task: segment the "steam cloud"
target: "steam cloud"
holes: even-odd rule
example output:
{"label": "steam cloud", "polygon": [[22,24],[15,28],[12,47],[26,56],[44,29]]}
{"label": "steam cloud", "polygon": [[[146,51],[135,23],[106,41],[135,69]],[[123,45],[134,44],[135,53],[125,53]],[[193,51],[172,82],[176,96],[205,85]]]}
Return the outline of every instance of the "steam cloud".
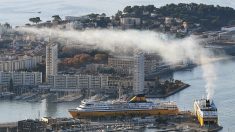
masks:
{"label": "steam cloud", "polygon": [[206,86],[207,98],[210,99],[212,98],[214,91],[214,82],[216,79],[216,74],[214,70],[213,64],[209,63],[210,59],[208,55],[208,51],[203,48],[199,45],[199,41],[193,36],[182,39],[164,39],[167,35],[150,31],[126,30],[127,31],[119,30],[97,30],[99,29],[93,30],[76,31],[74,30],[66,30],[43,28],[19,28],[18,31],[22,32],[33,33],[42,37],[46,37],[50,36],[60,38],[65,38],[70,40],[77,41],[82,44],[87,45],[85,44],[93,45],[97,48],[108,50],[115,52],[116,47],[123,50],[127,52],[134,49],[140,49],[146,52],[151,52],[160,54],[165,61],[175,64],[180,61],[185,60],[190,60],[197,64],[202,65],[203,75],[206,82]]}
{"label": "steam cloud", "polygon": [[212,99],[214,92],[215,85],[214,83],[216,80],[216,73],[214,69],[214,67],[212,63],[207,63],[210,62],[210,59],[206,56],[202,57],[201,56],[202,67],[201,65],[203,72],[203,77],[206,82],[205,89],[206,87],[207,99]]}

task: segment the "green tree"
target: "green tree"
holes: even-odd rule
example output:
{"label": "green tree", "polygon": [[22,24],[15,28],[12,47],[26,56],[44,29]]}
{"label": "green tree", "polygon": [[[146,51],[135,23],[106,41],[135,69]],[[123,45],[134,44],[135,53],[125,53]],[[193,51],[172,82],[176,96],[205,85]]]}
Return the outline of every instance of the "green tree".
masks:
{"label": "green tree", "polygon": [[119,21],[121,16],[122,16],[122,11],[118,10],[119,11],[115,14],[114,19],[117,21]]}
{"label": "green tree", "polygon": [[29,20],[30,22],[35,23],[35,18],[29,18]]}
{"label": "green tree", "polygon": [[52,16],[53,20],[53,21],[57,21],[58,22],[62,21],[61,17],[58,15],[54,15]]}
{"label": "green tree", "polygon": [[86,88],[82,88],[81,91],[82,96],[85,97],[86,97],[87,93],[87,89]]}
{"label": "green tree", "polygon": [[125,13],[131,13],[133,11],[131,6],[126,6],[123,11]]}
{"label": "green tree", "polygon": [[14,91],[13,80],[11,77],[9,84],[9,92],[13,92]]}
{"label": "green tree", "polygon": [[40,17],[37,17],[33,18],[29,18],[29,21],[33,23],[37,23],[36,24],[40,22],[41,22],[41,21]]}
{"label": "green tree", "polygon": [[5,23],[3,26],[7,28],[11,28],[11,25],[9,23]]}
{"label": "green tree", "polygon": [[106,14],[104,13],[102,13],[101,16],[106,17]]}
{"label": "green tree", "polygon": [[217,30],[221,28],[223,26],[229,25],[231,20],[235,20],[235,11],[233,8],[216,6],[212,5],[198,4],[192,3],[188,4],[182,3],[177,4],[179,5],[173,4],[169,4],[165,6],[159,8],[159,13],[163,15],[163,16],[167,16],[180,18],[185,21],[189,23],[199,23],[203,29],[204,30]]}
{"label": "green tree", "polygon": [[155,7],[154,5],[149,5],[145,7],[145,11],[151,12],[150,13],[154,11]]}
{"label": "green tree", "polygon": [[41,17],[36,17],[35,20],[36,24],[42,21],[40,18]]}

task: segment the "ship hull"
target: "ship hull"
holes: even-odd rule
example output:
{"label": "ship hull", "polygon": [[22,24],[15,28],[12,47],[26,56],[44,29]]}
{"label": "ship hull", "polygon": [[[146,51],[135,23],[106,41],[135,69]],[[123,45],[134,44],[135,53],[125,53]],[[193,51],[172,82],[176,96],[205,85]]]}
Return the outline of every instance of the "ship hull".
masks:
{"label": "ship hull", "polygon": [[200,124],[200,126],[203,126],[209,124],[218,124],[218,118],[203,118],[197,111],[196,115],[198,120]]}
{"label": "ship hull", "polygon": [[180,112],[179,111],[178,109],[173,110],[165,109],[160,109],[144,110],[131,110],[115,111],[79,111],[75,109],[70,109],[69,112],[73,118],[81,118],[94,117],[98,117],[117,116],[142,116],[159,115],[176,115]]}

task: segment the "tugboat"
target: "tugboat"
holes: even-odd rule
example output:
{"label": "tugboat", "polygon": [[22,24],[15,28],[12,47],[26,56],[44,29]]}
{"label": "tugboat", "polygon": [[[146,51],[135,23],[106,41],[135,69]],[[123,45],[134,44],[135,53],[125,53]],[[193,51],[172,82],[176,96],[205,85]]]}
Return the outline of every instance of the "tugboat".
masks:
{"label": "tugboat", "polygon": [[92,117],[119,116],[140,116],[161,115],[176,115],[180,112],[175,102],[159,102],[155,103],[153,102],[147,101],[144,95],[140,94],[133,97],[128,101],[105,101],[107,102],[100,101],[96,101],[88,100],[82,101],[80,106],[74,109],[69,109],[69,113],[71,114],[73,118],[80,118]]}

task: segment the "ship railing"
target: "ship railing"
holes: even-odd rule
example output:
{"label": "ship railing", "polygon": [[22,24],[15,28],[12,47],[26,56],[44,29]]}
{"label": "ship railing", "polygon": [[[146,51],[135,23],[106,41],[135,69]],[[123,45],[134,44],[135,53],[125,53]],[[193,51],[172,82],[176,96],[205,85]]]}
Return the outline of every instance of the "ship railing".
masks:
{"label": "ship railing", "polygon": [[153,109],[166,109],[175,110],[179,108],[175,106],[169,107],[171,106],[154,106]]}
{"label": "ship railing", "polygon": [[200,113],[204,116],[202,117],[217,117],[219,115],[215,112],[202,112]]}
{"label": "ship railing", "polygon": [[204,114],[203,118],[217,118],[219,116],[212,115],[208,116],[210,115],[205,116]]}

